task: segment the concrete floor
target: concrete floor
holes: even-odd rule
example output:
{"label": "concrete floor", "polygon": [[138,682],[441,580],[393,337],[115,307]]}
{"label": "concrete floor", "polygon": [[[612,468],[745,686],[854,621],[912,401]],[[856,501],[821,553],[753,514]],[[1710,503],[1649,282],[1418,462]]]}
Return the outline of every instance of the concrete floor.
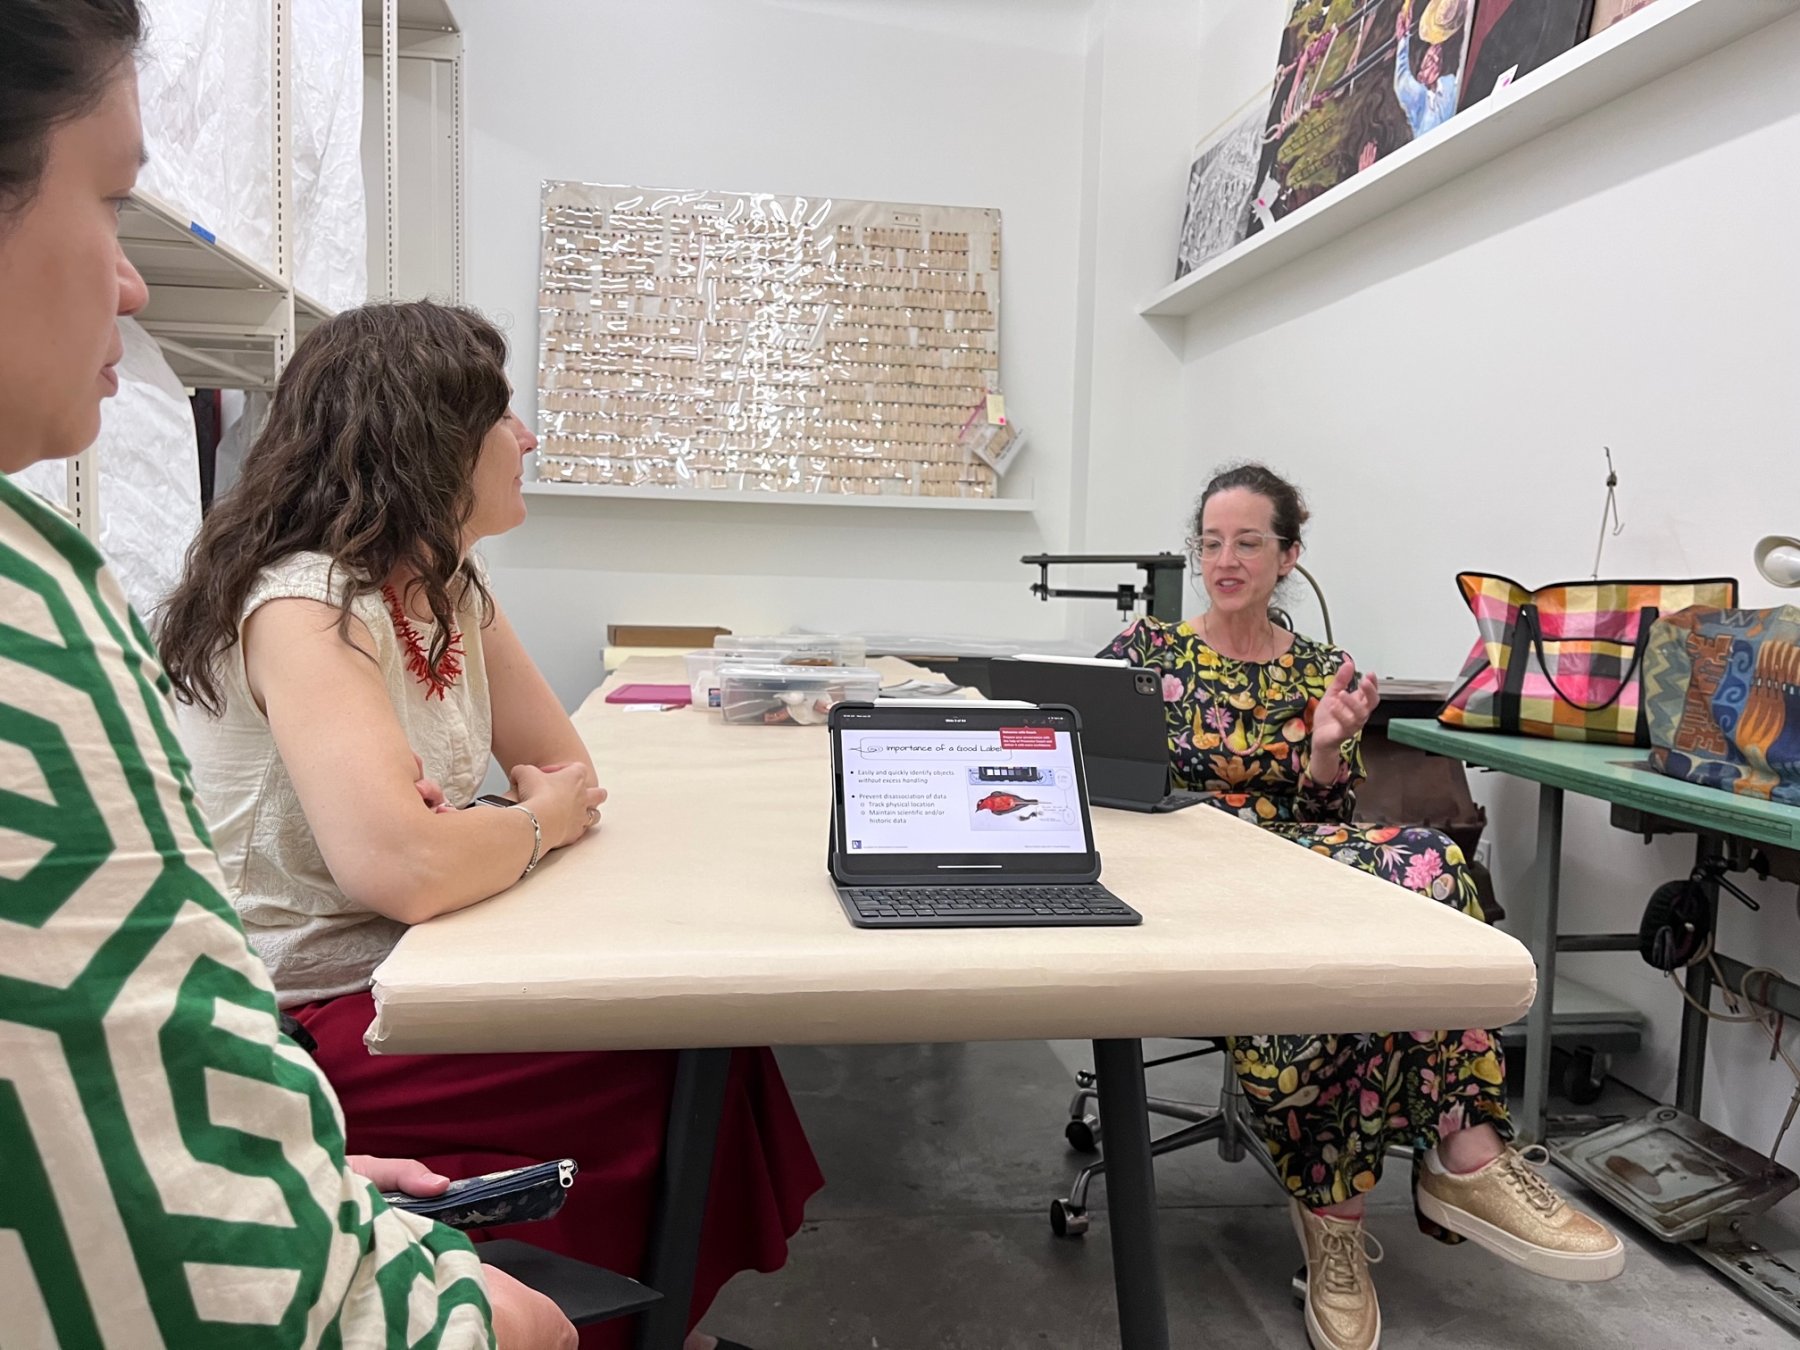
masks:
{"label": "concrete floor", "polygon": [[[723,1292],[705,1326],[761,1350],[1103,1350],[1117,1346],[1103,1186],[1093,1191],[1093,1231],[1083,1240],[1059,1240],[1050,1233],[1046,1212],[1080,1165],[1061,1139],[1076,1064],[1086,1062],[1084,1045],[1031,1043],[802,1049],[781,1052],[784,1070],[827,1177],[783,1272],[741,1276]],[[1388,1251],[1376,1273],[1388,1350],[1710,1350],[1714,1347],[1792,1347],[1797,1339],[1689,1254],[1643,1238],[1619,1219],[1631,1250],[1623,1277],[1602,1286],[1565,1285],[1538,1279],[1467,1245],[1451,1249],[1424,1238],[1412,1224],[1405,1165],[1392,1165],[1374,1199],[1370,1227]],[[1174,1350],[1244,1350],[1307,1346],[1301,1318],[1288,1290],[1299,1253],[1274,1185],[1253,1161],[1229,1165],[1206,1146],[1158,1160],[1158,1185]],[[1152,1092],[1180,1098],[1215,1100],[1218,1068],[1210,1059],[1153,1073]],[[1613,1220],[1602,1201],[1577,1194],[1584,1206]]]}

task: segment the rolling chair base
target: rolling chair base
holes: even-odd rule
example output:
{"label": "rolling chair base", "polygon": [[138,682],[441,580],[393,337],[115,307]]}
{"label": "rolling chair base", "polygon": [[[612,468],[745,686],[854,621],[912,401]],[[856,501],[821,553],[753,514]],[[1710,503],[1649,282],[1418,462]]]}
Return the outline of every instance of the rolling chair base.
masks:
{"label": "rolling chair base", "polygon": [[[1225,1073],[1218,1107],[1208,1107],[1156,1097],[1146,1098],[1150,1114],[1187,1123],[1151,1143],[1152,1157],[1215,1141],[1222,1160],[1235,1163],[1248,1155],[1256,1160],[1284,1195],[1288,1193],[1256,1121],[1229,1066]],[[1051,1202],[1049,1218],[1053,1233],[1060,1238],[1079,1238],[1089,1231],[1087,1196],[1094,1179],[1104,1176],[1104,1157],[1085,1166],[1076,1176],[1067,1195]],[[1090,1154],[1098,1152],[1104,1140],[1098,1115],[1089,1105],[1097,1102],[1094,1074],[1085,1071],[1077,1074],[1078,1090],[1072,1100],[1064,1137],[1074,1151]],[[1201,1049],[1148,1062],[1147,1068],[1222,1052],[1222,1042]],[[1303,1302],[1305,1295],[1305,1266],[1294,1277],[1295,1291]],[[1388,1152],[1391,1157],[1410,1157],[1411,1148],[1393,1145]]]}
{"label": "rolling chair base", "polygon": [[[1248,1152],[1279,1185],[1280,1177],[1231,1072],[1227,1069],[1219,1107],[1211,1108],[1155,1097],[1146,1098],[1150,1114],[1186,1123],[1181,1127],[1151,1142],[1152,1157],[1211,1142],[1217,1142],[1221,1158],[1231,1163],[1241,1160]],[[1075,1177],[1068,1195],[1051,1202],[1049,1222],[1056,1237],[1079,1238],[1088,1231],[1087,1196],[1092,1182],[1105,1173],[1104,1157],[1085,1166]],[[1103,1140],[1098,1115],[1088,1107],[1097,1100],[1094,1075],[1085,1072],[1077,1075],[1078,1090],[1072,1101],[1064,1138],[1076,1152],[1097,1153]],[[1153,1061],[1146,1068],[1221,1052],[1222,1044]]]}
{"label": "rolling chair base", "polygon": [[[1280,1182],[1261,1138],[1248,1122],[1236,1122],[1236,1138],[1232,1137],[1233,1124],[1223,1111],[1214,1111],[1191,1124],[1152,1141],[1152,1157],[1213,1141],[1219,1142],[1221,1156],[1233,1161],[1249,1151],[1263,1164],[1274,1180]],[[1050,1223],[1055,1236],[1069,1238],[1082,1236],[1088,1231],[1087,1194],[1094,1179],[1104,1174],[1105,1164],[1103,1158],[1084,1167],[1074,1180],[1068,1197],[1055,1199],[1050,1206]],[[1164,1115],[1152,1103],[1152,1111]]]}

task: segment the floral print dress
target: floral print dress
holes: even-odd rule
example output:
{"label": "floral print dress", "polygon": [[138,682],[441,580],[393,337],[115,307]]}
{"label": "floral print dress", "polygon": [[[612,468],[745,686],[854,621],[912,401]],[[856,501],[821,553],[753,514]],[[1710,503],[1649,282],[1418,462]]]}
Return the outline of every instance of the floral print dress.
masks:
{"label": "floral print dress", "polygon": [[[1363,777],[1360,736],[1345,744],[1337,780],[1319,785],[1309,775],[1312,715],[1346,655],[1334,647],[1296,635],[1290,651],[1267,663],[1237,661],[1209,646],[1190,624],[1140,619],[1100,653],[1161,673],[1175,785],[1208,794],[1210,803],[1285,839],[1481,918],[1478,892],[1458,846],[1438,830],[1353,825],[1355,788]],[[1456,1129],[1485,1122],[1509,1137],[1502,1054],[1497,1033],[1485,1030],[1238,1037],[1230,1042],[1234,1069],[1262,1124],[1270,1152],[1290,1193],[1311,1208],[1327,1207],[1374,1188],[1390,1145],[1412,1145],[1416,1156]],[[1420,1227],[1444,1241],[1460,1241],[1420,1216]]]}

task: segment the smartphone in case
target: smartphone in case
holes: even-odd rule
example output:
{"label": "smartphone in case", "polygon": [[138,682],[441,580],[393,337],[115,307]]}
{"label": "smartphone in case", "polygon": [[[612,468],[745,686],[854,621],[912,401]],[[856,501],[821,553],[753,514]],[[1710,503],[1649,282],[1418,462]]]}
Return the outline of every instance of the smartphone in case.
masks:
{"label": "smartphone in case", "polygon": [[458,1229],[495,1227],[547,1219],[560,1211],[579,1168],[573,1159],[564,1159],[453,1181],[444,1193],[431,1197],[418,1197],[396,1192],[382,1192],[382,1199],[392,1207],[416,1213]]}

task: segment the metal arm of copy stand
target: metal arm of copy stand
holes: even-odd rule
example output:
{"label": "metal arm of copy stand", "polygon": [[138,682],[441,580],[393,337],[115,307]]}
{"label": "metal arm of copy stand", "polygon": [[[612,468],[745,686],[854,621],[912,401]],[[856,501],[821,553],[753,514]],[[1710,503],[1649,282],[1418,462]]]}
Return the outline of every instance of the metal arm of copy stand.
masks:
{"label": "metal arm of copy stand", "polygon": [[[1149,615],[1171,623],[1179,623],[1184,605],[1183,582],[1186,560],[1181,554],[1161,553],[1152,555],[1029,555],[1021,558],[1022,563],[1039,568],[1039,580],[1031,585],[1032,593],[1047,602],[1053,598],[1089,598],[1113,600],[1123,615],[1133,615],[1140,600],[1147,601]],[[1053,565],[1122,565],[1136,566],[1146,574],[1141,584],[1122,583],[1112,590],[1053,588],[1049,583],[1049,568]]]}
{"label": "metal arm of copy stand", "polygon": [[[1040,579],[1031,585],[1031,592],[1046,602],[1053,598],[1088,598],[1113,600],[1122,614],[1132,616],[1140,600],[1147,602],[1147,614],[1164,622],[1177,623],[1182,619],[1184,606],[1183,581],[1187,559],[1179,554],[1164,553],[1151,555],[1031,555],[1020,558],[1022,563],[1039,567]],[[1049,585],[1048,569],[1052,565],[1114,565],[1132,564],[1146,573],[1146,581],[1139,586],[1124,582],[1112,590],[1054,588]],[[1307,569],[1297,565],[1294,570],[1309,584],[1319,604],[1327,643],[1334,640],[1329,608],[1319,583]],[[1272,611],[1278,623],[1290,629],[1294,627],[1283,611]]]}

